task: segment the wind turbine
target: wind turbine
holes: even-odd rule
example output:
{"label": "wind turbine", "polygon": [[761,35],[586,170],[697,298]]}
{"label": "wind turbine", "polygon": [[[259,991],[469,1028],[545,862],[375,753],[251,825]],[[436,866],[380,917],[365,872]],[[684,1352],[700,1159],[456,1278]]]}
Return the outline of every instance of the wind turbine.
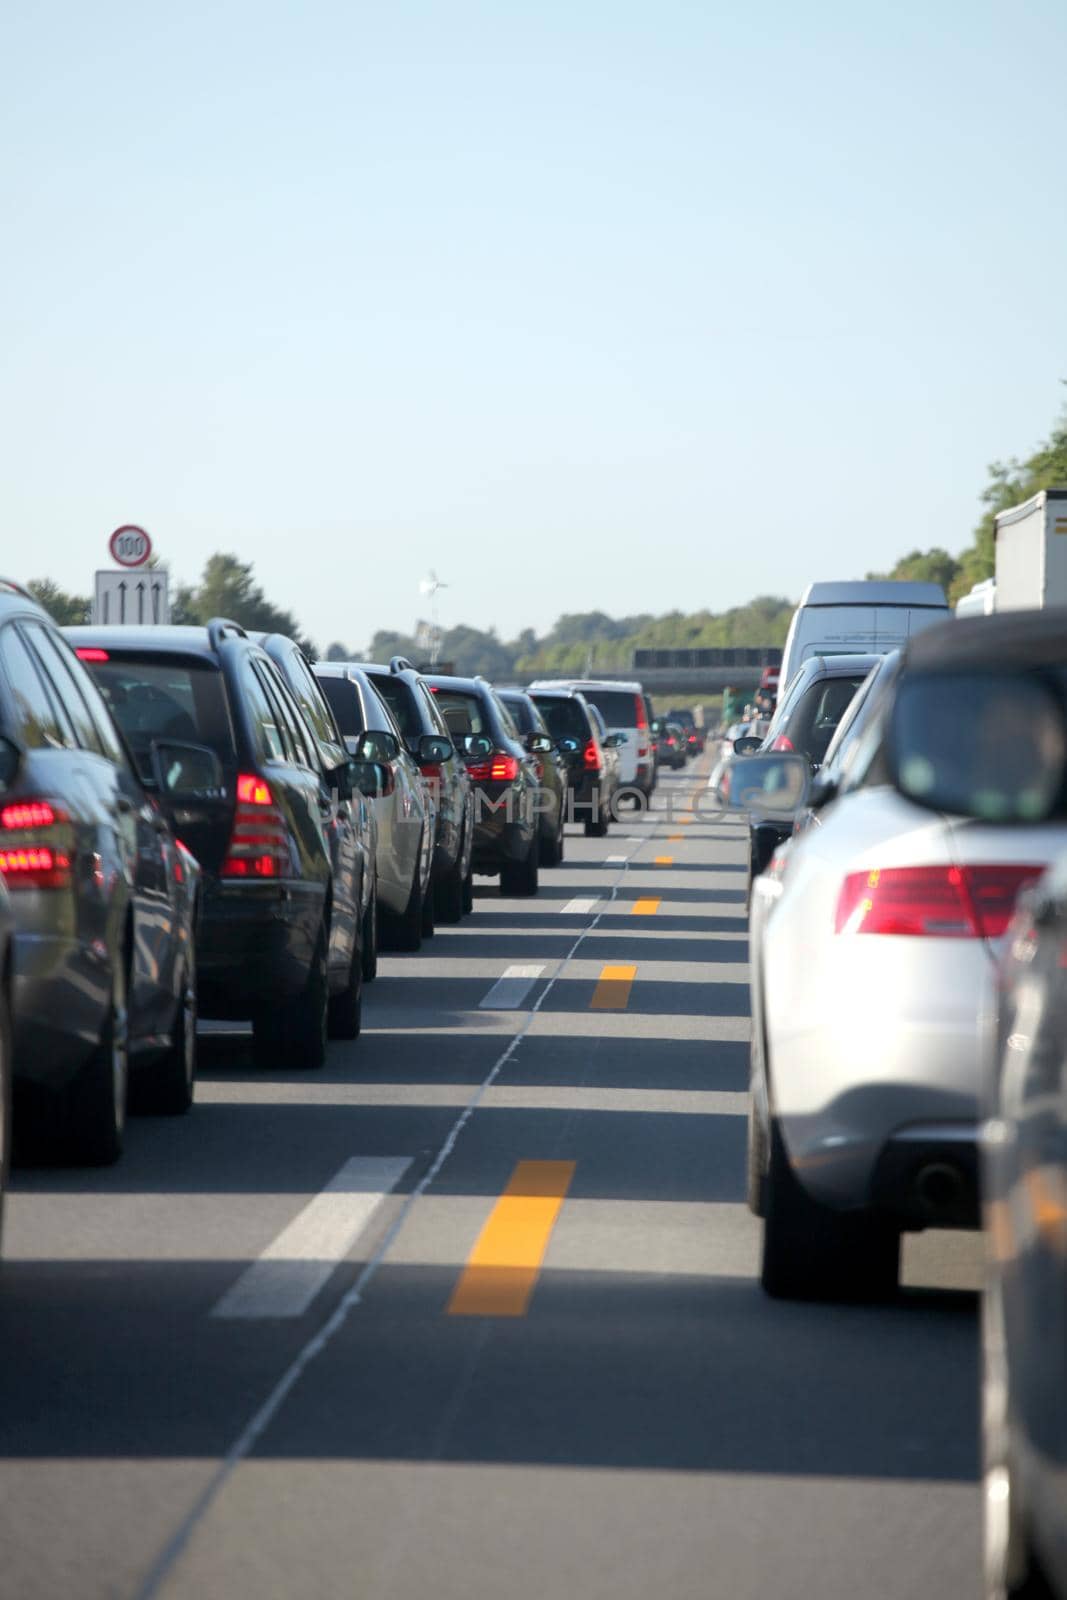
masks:
{"label": "wind turbine", "polygon": [[426,578],[421,581],[419,587],[420,593],[430,598],[431,606],[431,667],[436,666],[440,650],[441,638],[441,631],[439,626],[437,596],[440,589],[449,586],[446,582],[440,580],[434,569],[430,569]]}

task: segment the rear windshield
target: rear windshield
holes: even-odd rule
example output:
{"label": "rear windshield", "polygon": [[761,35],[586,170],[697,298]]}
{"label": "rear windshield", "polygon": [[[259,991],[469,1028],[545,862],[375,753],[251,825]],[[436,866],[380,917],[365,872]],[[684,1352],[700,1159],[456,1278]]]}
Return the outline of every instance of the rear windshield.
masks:
{"label": "rear windshield", "polygon": [[409,742],[418,739],[423,732],[421,717],[413,696],[407,684],[398,677],[375,673],[370,676],[371,684],[392,713],[404,739]]}
{"label": "rear windshield", "polygon": [[476,694],[456,690],[433,687],[432,691],[435,702],[444,719],[449,732],[455,738],[470,735],[493,735],[484,706]]}
{"label": "rear windshield", "polygon": [[583,743],[589,738],[590,732],[584,710],[578,701],[569,697],[544,697],[534,694],[532,698],[542,714],[553,739],[557,741],[564,738],[571,738]]}
{"label": "rear windshield", "polygon": [[586,700],[595,705],[600,712],[608,728],[624,729],[635,729],[639,723],[638,708],[642,707],[640,697],[630,691],[591,689],[583,692]]}
{"label": "rear windshield", "polygon": [[200,663],[154,655],[149,658],[117,657],[113,654],[109,661],[87,664],[132,752],[143,777],[152,778],[151,747],[153,740],[173,740],[203,744],[216,751],[226,767],[235,761],[234,741],[221,673],[211,662]]}
{"label": "rear windshield", "polygon": [[820,679],[811,684],[798,701],[794,710],[779,729],[780,733],[788,737],[794,749],[814,762],[823,762],[837,727],[848,708],[856,692],[864,681],[865,674]]}
{"label": "rear windshield", "polygon": [[358,689],[351,680],[333,677],[322,677],[317,680],[326,700],[333,712],[342,735],[346,737],[358,735],[366,730]]}
{"label": "rear windshield", "polygon": [[542,731],[541,719],[525,697],[506,695],[501,695],[500,699],[507,709],[518,731],[524,735]]}

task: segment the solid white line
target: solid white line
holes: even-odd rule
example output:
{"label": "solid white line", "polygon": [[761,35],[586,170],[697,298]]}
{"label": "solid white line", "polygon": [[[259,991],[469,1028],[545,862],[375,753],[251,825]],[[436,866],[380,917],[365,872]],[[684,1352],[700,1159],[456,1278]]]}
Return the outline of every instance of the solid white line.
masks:
{"label": "solid white line", "polygon": [[519,1009],[537,980],[545,971],[544,965],[510,965],[482,999],[479,1007],[486,1009]]}
{"label": "solid white line", "polygon": [[[222,1460],[148,1570],[136,1595],[136,1600],[153,1600],[190,1542],[191,1537],[241,1462],[250,1455],[307,1369],[326,1350],[362,1302],[367,1289],[408,1220],[415,1205],[431,1187],[455,1149],[461,1135],[490,1090],[522,1044],[555,984],[566,976],[568,968],[584,941],[596,930],[603,912],[578,934],[554,975],[548,980],[524,1022],[471,1095],[415,1187],[405,1195],[403,1205],[362,1270],[325,1322],[311,1335],[230,1446]],[[614,902],[622,879],[621,875],[607,892]]]}
{"label": "solid white line", "polygon": [[592,912],[597,905],[598,901],[597,897],[589,898],[578,897],[569,901],[560,907],[560,914],[587,914]]}
{"label": "solid white line", "polygon": [[248,1268],[214,1306],[211,1316],[223,1319],[293,1318],[302,1315],[412,1162],[410,1157],[357,1157],[347,1161],[321,1193],[311,1200]]}

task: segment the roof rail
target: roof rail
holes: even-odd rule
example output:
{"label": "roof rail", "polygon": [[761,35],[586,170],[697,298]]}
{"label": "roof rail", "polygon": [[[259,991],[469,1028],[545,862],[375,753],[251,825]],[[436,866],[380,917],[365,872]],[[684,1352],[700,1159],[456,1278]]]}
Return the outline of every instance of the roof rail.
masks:
{"label": "roof rail", "polygon": [[39,605],[39,603],[28,589],[14,580],[4,577],[0,577],[0,591],[14,593]]}
{"label": "roof rail", "polygon": [[216,617],[209,620],[207,624],[208,641],[213,650],[218,650],[223,640],[227,634],[232,634],[237,637],[248,638],[246,630],[240,625],[232,620],[220,617]]}
{"label": "roof rail", "polygon": [[398,654],[390,658],[389,667],[391,673],[396,674],[406,670],[415,671],[414,664],[407,658]]}

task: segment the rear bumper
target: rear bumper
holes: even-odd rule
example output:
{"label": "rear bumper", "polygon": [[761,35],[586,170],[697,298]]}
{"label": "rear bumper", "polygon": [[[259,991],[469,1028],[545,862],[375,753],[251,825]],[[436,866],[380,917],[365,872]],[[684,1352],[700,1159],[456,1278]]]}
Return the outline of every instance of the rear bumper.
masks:
{"label": "rear bumper", "polygon": [[503,805],[499,811],[491,811],[486,805],[476,809],[472,854],[472,870],[477,873],[496,873],[507,863],[525,861],[539,826],[538,818],[530,815],[523,817],[517,814],[521,807],[516,803],[509,818],[507,809]]}
{"label": "rear bumper", "polygon": [[295,994],[304,988],[323,917],[324,892],[319,885],[300,882],[223,885],[214,879],[205,881],[198,949],[198,1004],[202,1016],[226,1019],[246,1019],[266,997]]}

